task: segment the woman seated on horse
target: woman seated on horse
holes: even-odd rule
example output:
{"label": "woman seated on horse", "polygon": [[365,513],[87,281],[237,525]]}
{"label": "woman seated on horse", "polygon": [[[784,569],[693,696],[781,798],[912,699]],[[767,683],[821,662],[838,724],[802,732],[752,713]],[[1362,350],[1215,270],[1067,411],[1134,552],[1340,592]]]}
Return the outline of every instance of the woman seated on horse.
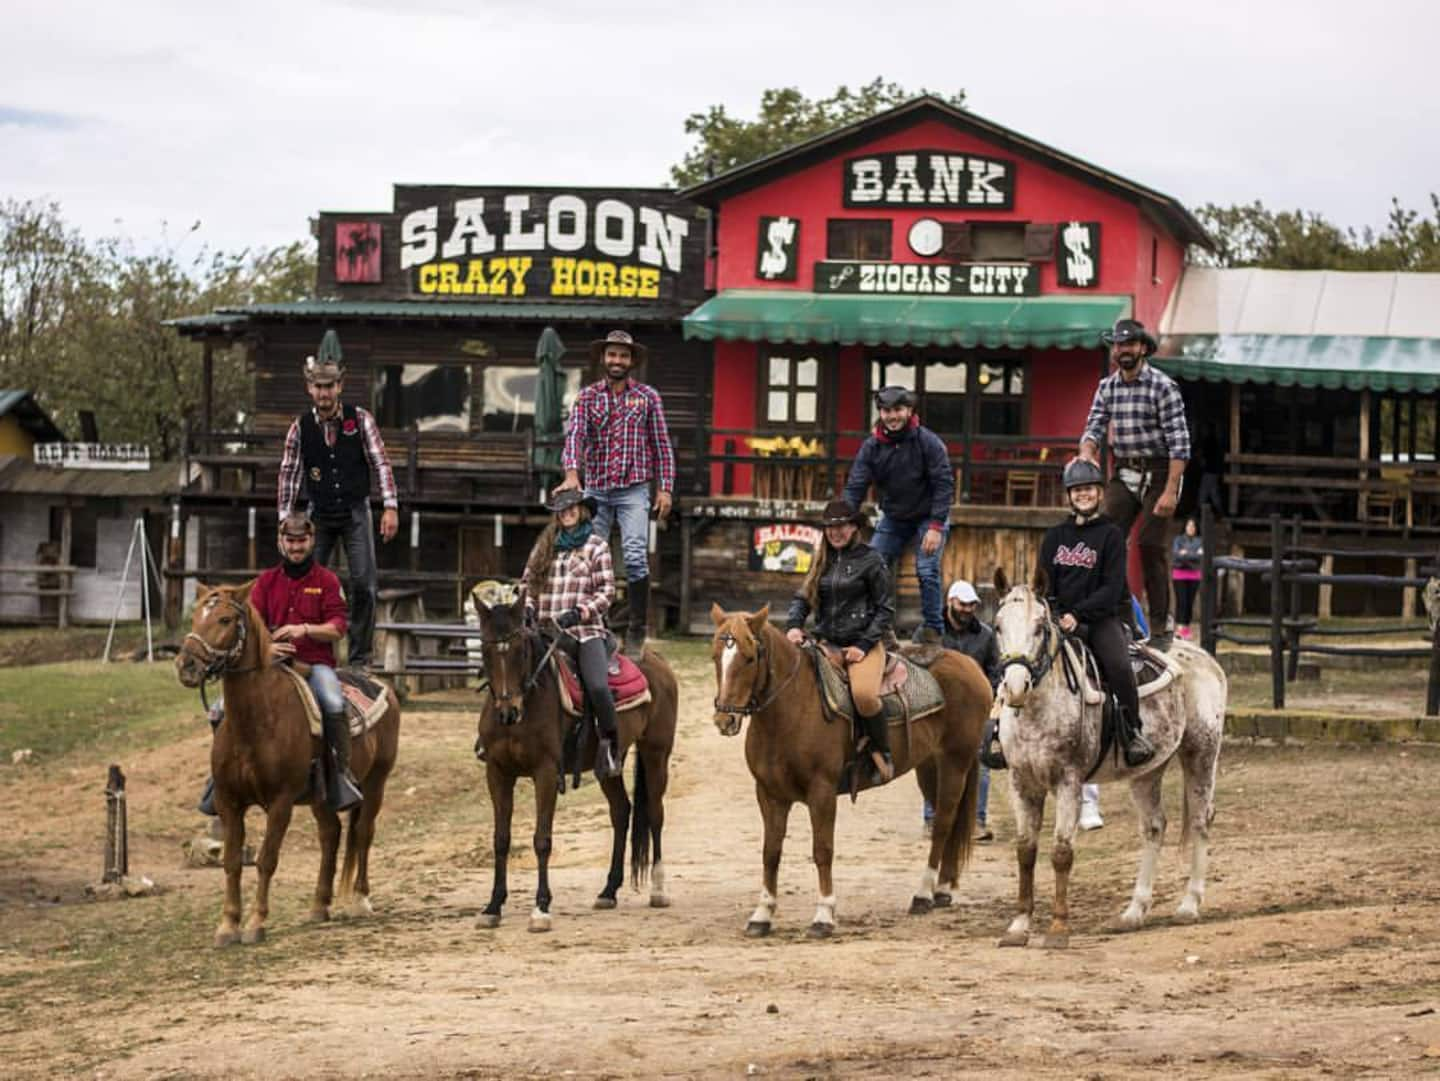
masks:
{"label": "woman seated on horse", "polygon": [[792,643],[803,643],[806,618],[815,614],[815,636],[839,649],[847,671],[852,698],[868,740],[875,784],[887,782],[895,775],[879,691],[886,663],[882,641],[891,627],[894,614],[886,558],[859,539],[858,532],[865,517],[844,500],[834,500],[824,508],[823,523],[825,539],[816,552],[809,571],[788,612],[787,636]]}
{"label": "woman seated on horse", "polygon": [[1086,639],[1122,712],[1118,727],[1125,741],[1124,755],[1127,766],[1140,766],[1154,756],[1154,749],[1141,730],[1137,687],[1129,655],[1130,598],[1126,580],[1126,544],[1119,527],[1101,513],[1104,479],[1098,465],[1076,458],[1066,466],[1062,479],[1073,515],[1046,531],[1040,548],[1039,567],[1049,584],[1049,603],[1062,631]]}
{"label": "woman seated on horse", "polygon": [[615,704],[608,680],[608,664],[613,640],[603,621],[616,593],[609,540],[591,531],[595,502],[576,489],[555,491],[551,504],[553,518],[540,535],[530,553],[522,579],[527,613],[543,626],[552,624],[559,629],[556,646],[574,661],[601,738],[597,750],[595,772],[602,779],[619,775],[623,764],[619,752]]}

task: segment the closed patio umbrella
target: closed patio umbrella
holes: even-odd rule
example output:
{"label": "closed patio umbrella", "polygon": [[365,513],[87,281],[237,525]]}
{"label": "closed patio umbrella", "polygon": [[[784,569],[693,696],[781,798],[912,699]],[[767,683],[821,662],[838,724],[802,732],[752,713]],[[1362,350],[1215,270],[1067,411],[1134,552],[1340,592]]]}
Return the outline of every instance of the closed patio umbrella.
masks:
{"label": "closed patio umbrella", "polygon": [[562,406],[566,380],[560,363],[566,349],[556,330],[547,326],[542,332],[535,351],[538,368],[536,379],[534,429],[535,440],[534,463],[537,470],[542,500],[551,487],[564,476],[560,466],[562,454],[563,427]]}

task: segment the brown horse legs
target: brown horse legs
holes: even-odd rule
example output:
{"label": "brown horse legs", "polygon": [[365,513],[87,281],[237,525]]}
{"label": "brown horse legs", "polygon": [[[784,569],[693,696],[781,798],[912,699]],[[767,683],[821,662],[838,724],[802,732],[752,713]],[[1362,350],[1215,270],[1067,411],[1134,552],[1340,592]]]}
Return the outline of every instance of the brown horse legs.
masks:
{"label": "brown horse legs", "polygon": [[535,770],[533,778],[536,795],[536,824],[533,843],[538,865],[538,880],[534,909],[531,915],[528,928],[531,932],[547,932],[552,928],[549,910],[552,899],[548,878],[548,867],[552,846],[552,828],[558,793],[558,770],[554,762],[546,762]]}
{"label": "brown horse legs", "polygon": [[241,941],[246,944],[254,944],[265,941],[265,922],[269,914],[269,897],[271,882],[278,865],[279,852],[292,817],[293,803],[291,799],[282,798],[275,801],[268,810],[265,838],[256,862],[257,872],[257,883],[254,904],[243,931]]}
{"label": "brown horse legs", "polygon": [[617,906],[616,894],[624,880],[624,861],[627,837],[630,829],[631,803],[626,793],[623,777],[616,775],[604,779],[600,783],[603,792],[607,799],[612,830],[612,850],[609,870],[604,887],[592,906],[597,909],[611,909]]}
{"label": "brown horse legs", "polygon": [[330,908],[333,901],[333,890],[341,828],[337,814],[318,801],[311,806],[317,823],[321,856],[315,892],[308,918],[313,922],[324,922],[330,918]]}
{"label": "brown horse legs", "polygon": [[757,783],[757,801],[761,810],[763,825],[763,884],[759,902],[746,925],[745,934],[750,937],[764,937],[770,933],[778,891],[778,872],[791,804],[771,798]]}
{"label": "brown horse legs", "polygon": [[499,925],[503,906],[508,896],[506,885],[508,856],[510,848],[515,778],[496,768],[493,762],[486,762],[486,777],[494,813],[494,874],[491,898],[481,915],[478,926],[490,929]]}
{"label": "brown horse legs", "polygon": [[834,933],[836,899],[833,888],[832,870],[834,849],[834,831],[837,802],[833,785],[825,784],[811,790],[808,800],[813,840],[813,859],[816,867],[818,883],[817,910],[807,933],[811,938],[826,938]]}
{"label": "brown horse legs", "polygon": [[1032,800],[1022,796],[1012,782],[1012,807],[1015,814],[1017,831],[1016,852],[1019,876],[1019,890],[1017,913],[999,942],[1000,946],[1024,946],[1028,941],[1031,920],[1034,908],[1035,867],[1038,850],[1038,837],[1043,815],[1044,797]]}
{"label": "brown horse legs", "polygon": [[223,862],[225,873],[225,891],[221,920],[214,935],[214,946],[221,947],[238,944],[240,940],[240,919],[242,914],[241,879],[245,833],[244,813],[242,809],[223,803],[218,805],[224,835]]}

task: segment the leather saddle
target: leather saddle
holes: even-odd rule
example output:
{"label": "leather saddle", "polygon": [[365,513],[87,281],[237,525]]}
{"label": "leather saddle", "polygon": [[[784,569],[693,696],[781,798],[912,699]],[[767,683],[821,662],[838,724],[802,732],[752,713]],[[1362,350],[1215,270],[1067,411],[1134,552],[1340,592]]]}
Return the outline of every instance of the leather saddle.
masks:
{"label": "leather saddle", "polygon": [[[888,724],[906,723],[938,711],[945,703],[936,678],[926,668],[897,653],[887,651],[880,691],[883,715]],[[828,644],[814,643],[812,649],[827,719],[844,718],[853,726],[858,722],[850,689],[848,676],[838,650]]]}
{"label": "leather saddle", "polygon": [[[343,668],[335,670],[345,697],[347,722],[352,737],[362,735],[377,724],[389,707],[391,690],[384,685],[355,671]],[[321,714],[318,703],[298,665],[285,665],[284,669],[293,681],[296,690],[305,708],[312,736],[322,738]],[[306,665],[303,671],[308,672],[310,666]]]}
{"label": "leather saddle", "polygon": [[[647,678],[639,667],[629,658],[618,652],[610,655],[607,671],[608,682],[614,698],[617,712],[637,707],[651,701]],[[571,658],[557,649],[552,659],[558,679],[562,709],[571,716],[581,716],[584,711],[584,697],[580,679]]]}

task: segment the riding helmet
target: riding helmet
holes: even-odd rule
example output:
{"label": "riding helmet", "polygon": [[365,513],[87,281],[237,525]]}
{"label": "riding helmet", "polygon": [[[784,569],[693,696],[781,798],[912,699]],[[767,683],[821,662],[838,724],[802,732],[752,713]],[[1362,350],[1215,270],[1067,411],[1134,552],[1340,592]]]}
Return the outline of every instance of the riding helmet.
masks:
{"label": "riding helmet", "polygon": [[1087,485],[1104,485],[1104,477],[1099,467],[1092,461],[1082,458],[1075,458],[1067,464],[1064,470],[1062,481],[1064,488],[1068,491],[1075,487]]}

